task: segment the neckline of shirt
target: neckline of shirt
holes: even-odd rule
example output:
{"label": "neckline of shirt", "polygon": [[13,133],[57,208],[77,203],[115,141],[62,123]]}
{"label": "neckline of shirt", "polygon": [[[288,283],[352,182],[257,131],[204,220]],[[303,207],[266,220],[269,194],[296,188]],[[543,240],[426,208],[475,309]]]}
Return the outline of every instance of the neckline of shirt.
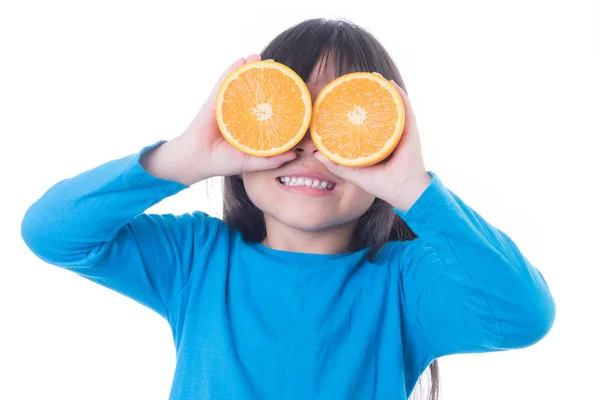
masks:
{"label": "neckline of shirt", "polygon": [[362,249],[357,251],[332,254],[308,253],[288,251],[284,250],[274,249],[257,242],[250,242],[242,239],[247,246],[260,253],[266,256],[282,260],[293,261],[300,261],[311,264],[316,263],[320,263],[326,261],[349,260],[365,257],[368,249]]}

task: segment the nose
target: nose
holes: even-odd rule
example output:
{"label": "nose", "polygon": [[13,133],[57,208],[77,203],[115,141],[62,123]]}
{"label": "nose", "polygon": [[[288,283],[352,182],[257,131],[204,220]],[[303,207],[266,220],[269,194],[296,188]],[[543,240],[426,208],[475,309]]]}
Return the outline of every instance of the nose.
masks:
{"label": "nose", "polygon": [[313,154],[317,152],[318,151],[315,145],[309,132],[307,132],[303,138],[294,148],[294,150],[297,154],[302,153],[309,154]]}

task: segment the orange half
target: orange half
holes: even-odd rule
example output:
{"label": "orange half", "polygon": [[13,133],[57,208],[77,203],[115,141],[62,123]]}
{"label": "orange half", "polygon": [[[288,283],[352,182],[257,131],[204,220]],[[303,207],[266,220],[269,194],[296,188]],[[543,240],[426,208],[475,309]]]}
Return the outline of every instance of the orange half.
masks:
{"label": "orange half", "polygon": [[290,68],[274,61],[266,60],[246,64],[239,67],[227,76],[221,85],[216,102],[216,119],[220,130],[225,139],[236,148],[250,155],[267,157],[283,153],[289,150],[301,141],[309,128],[312,114],[312,103],[310,93],[304,81]]}
{"label": "orange half", "polygon": [[357,167],[373,165],[385,159],[395,148],[399,142],[404,129],[405,113],[403,101],[394,85],[384,78],[373,73],[358,72],[344,75],[332,81],[324,87],[314,103],[312,120],[310,130],[313,141],[320,152],[330,160],[340,165]]}

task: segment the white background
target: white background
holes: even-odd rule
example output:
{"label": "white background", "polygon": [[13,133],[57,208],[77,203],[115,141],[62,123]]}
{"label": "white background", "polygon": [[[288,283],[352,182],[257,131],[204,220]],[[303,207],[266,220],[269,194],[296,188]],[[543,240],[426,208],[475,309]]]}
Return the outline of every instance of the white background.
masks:
{"label": "white background", "polygon": [[[259,0],[242,5],[230,2],[208,5],[201,1],[11,1],[3,2],[0,11],[0,148],[1,200],[0,322],[0,399],[167,399],[174,370],[175,354],[168,324],[156,314],[125,297],[37,259],[20,238],[20,223],[26,208],[52,184],[111,159],[130,154],[160,139],[172,139],[186,127],[226,66],[238,58],[259,51],[282,30],[309,17],[347,18],[371,31],[393,55],[404,78],[416,114],[427,168],[437,173],[445,184],[490,222],[510,235],[529,259],[542,271],[557,301],[556,325],[542,341],[527,349],[492,354],[458,355],[440,359],[443,400],[592,398],[597,396],[599,292],[598,144],[600,129],[600,14],[596,1],[373,1],[303,1],[287,6]],[[219,183],[214,181],[209,189],[200,184],[158,204],[150,211],[179,213],[199,209],[215,214],[220,213]]]}

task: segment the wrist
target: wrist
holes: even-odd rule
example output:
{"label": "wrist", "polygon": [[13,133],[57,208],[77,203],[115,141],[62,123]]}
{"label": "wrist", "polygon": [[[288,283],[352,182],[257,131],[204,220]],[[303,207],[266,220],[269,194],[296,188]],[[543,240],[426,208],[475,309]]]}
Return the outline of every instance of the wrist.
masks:
{"label": "wrist", "polygon": [[142,156],[140,163],[145,170],[154,176],[163,179],[175,181],[187,186],[190,186],[211,176],[201,169],[199,160],[200,154],[194,154],[192,148],[183,136],[179,136],[152,149]]}
{"label": "wrist", "polygon": [[408,211],[430,185],[432,178],[426,170],[408,179],[397,187],[393,196],[390,202],[391,205],[396,208],[403,211]]}
{"label": "wrist", "polygon": [[172,140],[173,146],[180,158],[181,170],[185,172],[188,180],[194,183],[216,176],[210,171],[210,165],[209,152],[204,150],[201,144],[194,142],[194,137],[191,135],[189,136],[185,133]]}

